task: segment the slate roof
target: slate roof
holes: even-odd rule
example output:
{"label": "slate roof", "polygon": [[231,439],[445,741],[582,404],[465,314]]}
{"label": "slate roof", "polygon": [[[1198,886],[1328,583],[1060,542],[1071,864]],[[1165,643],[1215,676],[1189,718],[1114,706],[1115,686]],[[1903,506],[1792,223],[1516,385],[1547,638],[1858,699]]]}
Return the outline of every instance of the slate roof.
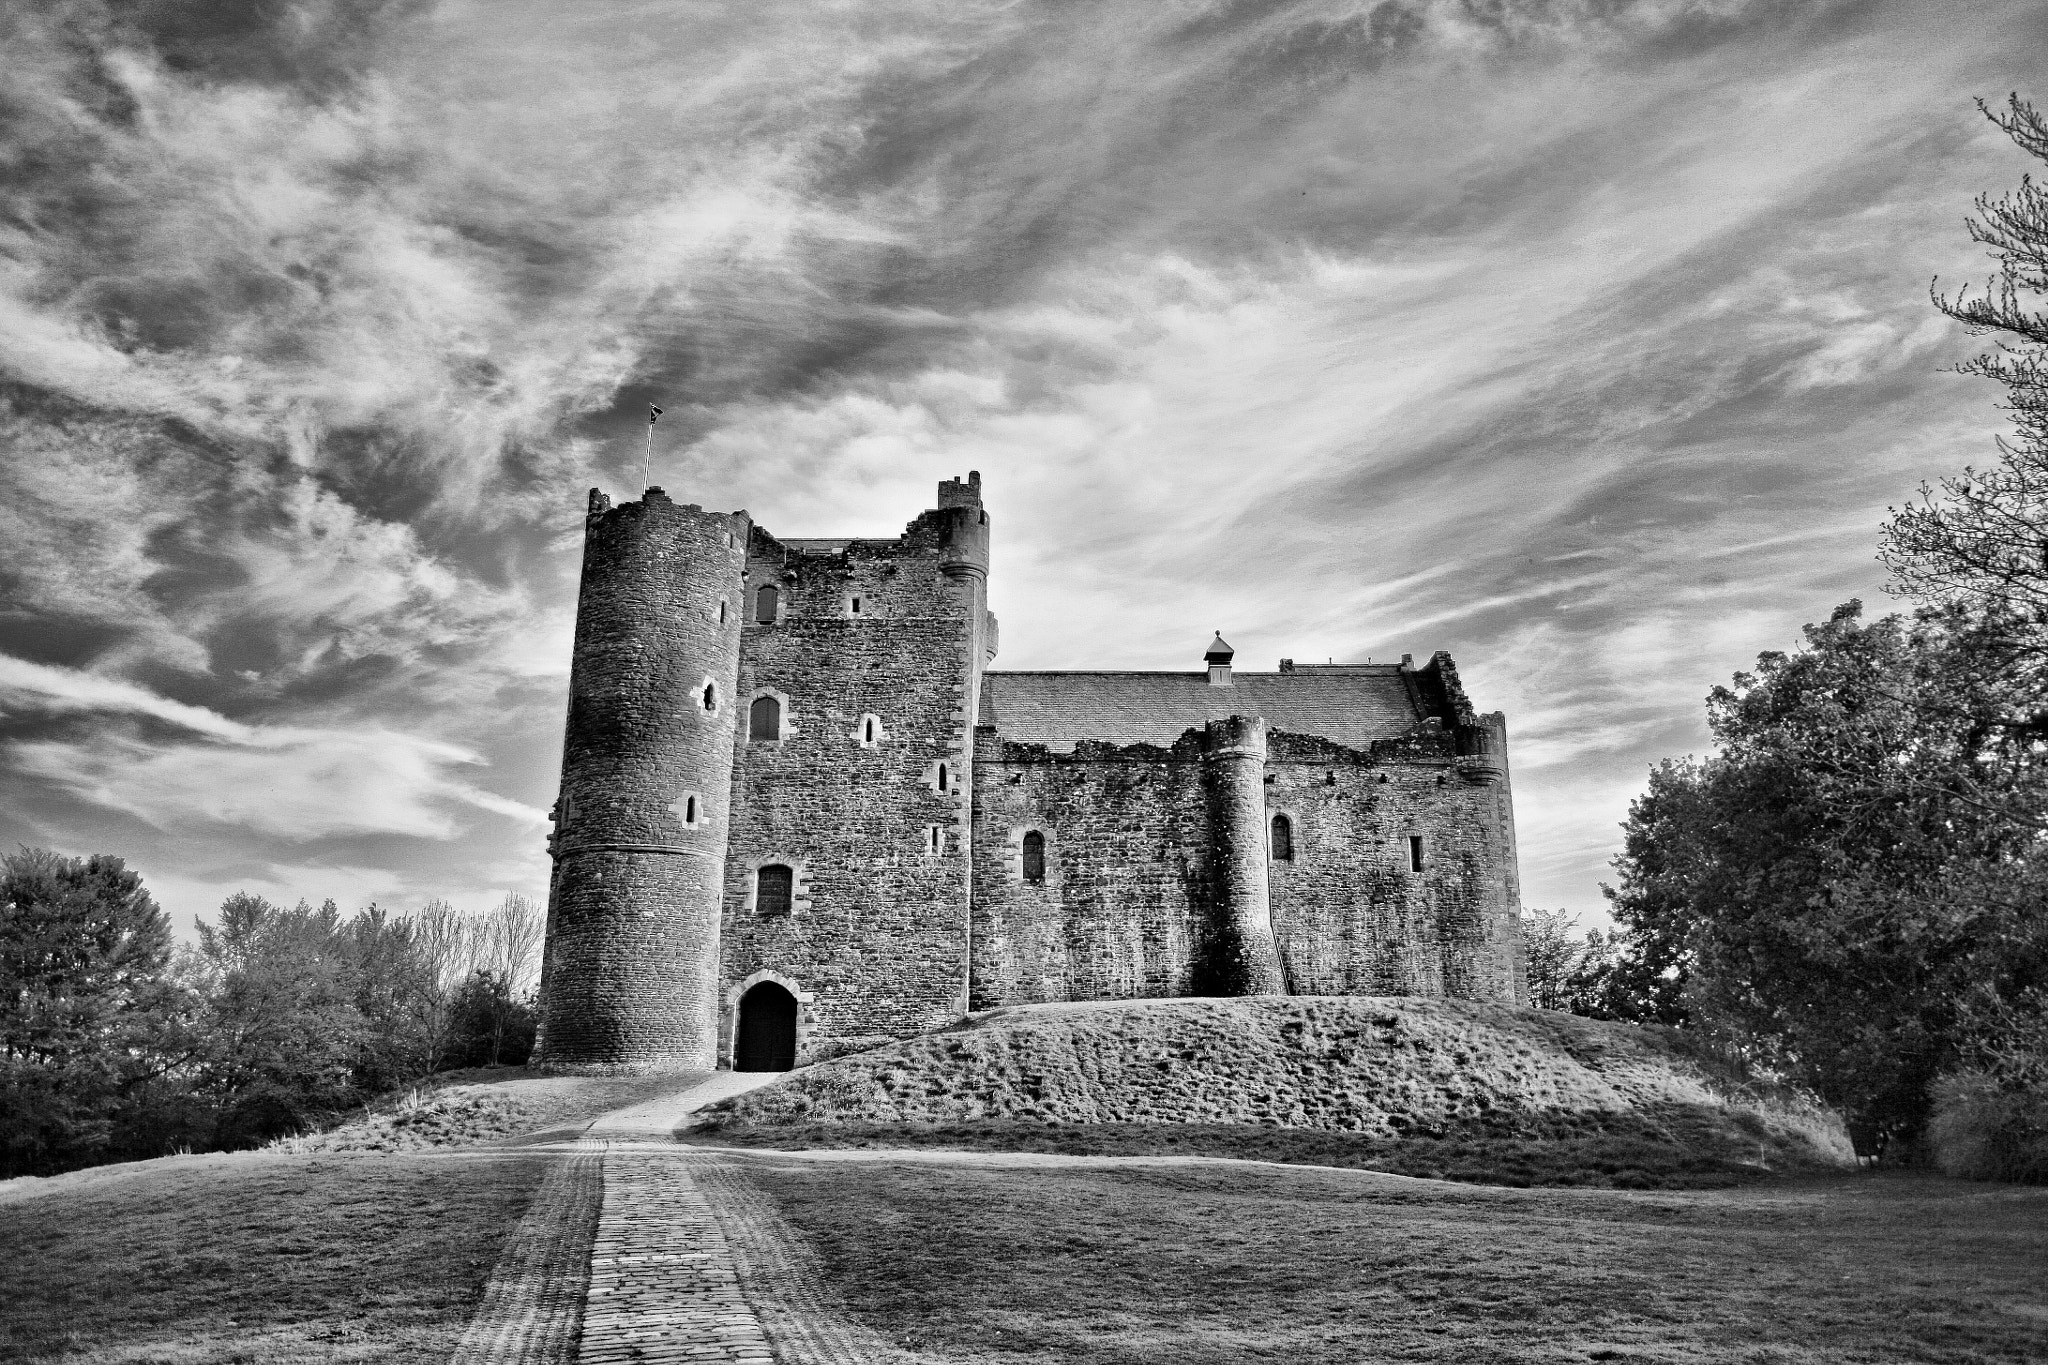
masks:
{"label": "slate roof", "polygon": [[1080,740],[1171,745],[1185,730],[1235,714],[1262,716],[1272,729],[1323,737],[1356,749],[1411,731],[1424,717],[1397,665],[1280,673],[1234,673],[1231,687],[1211,686],[1205,673],[1127,672],[987,672],[982,681],[980,724],[994,724],[1001,739],[1068,751]]}

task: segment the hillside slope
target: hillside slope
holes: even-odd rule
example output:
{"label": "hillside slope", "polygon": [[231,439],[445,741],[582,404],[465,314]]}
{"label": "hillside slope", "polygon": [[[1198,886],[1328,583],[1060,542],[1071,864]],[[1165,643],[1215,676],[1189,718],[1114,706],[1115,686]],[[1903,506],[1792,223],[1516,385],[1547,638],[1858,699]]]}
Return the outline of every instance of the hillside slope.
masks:
{"label": "hillside slope", "polygon": [[709,1136],[746,1143],[948,1142],[1077,1151],[1179,1151],[1253,1155],[1513,1183],[1694,1184],[1853,1164],[1840,1119],[1809,1101],[1748,1084],[1672,1031],[1604,1023],[1551,1012],[1416,998],[1251,997],[1028,1006],[988,1012],[957,1027],[811,1067],[710,1110]]}

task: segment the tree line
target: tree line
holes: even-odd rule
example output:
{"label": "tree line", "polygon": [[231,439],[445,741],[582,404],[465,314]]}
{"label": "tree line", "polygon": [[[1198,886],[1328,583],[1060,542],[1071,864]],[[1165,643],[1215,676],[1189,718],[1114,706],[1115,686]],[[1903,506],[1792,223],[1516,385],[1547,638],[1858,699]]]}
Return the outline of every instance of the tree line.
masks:
{"label": "tree line", "polygon": [[332,900],[287,908],[243,892],[229,897],[192,946],[176,946],[168,920],[131,869],[115,856],[66,858],[38,848],[0,857],[0,1178],[174,1152],[243,1148],[318,1126],[382,1093],[449,1069],[526,1061],[536,1034],[533,992],[545,922],[535,903],[514,893],[482,915],[464,916],[439,899],[414,914],[395,914],[374,905],[345,917]]}
{"label": "tree line", "polygon": [[[1539,912],[1527,921],[1530,977],[1539,1004],[1601,1017],[1676,1025],[1708,1035],[1759,1065],[1805,1082],[1844,1111],[1860,1149],[1871,1156],[1934,1160],[1953,1173],[2048,1181],[2048,309],[2048,191],[2025,176],[2015,192],[1979,198],[1967,228],[1998,264],[1986,287],[1932,295],[1935,306],[1993,345],[1956,369],[1998,382],[2014,431],[1998,442],[1998,462],[1925,487],[1883,527],[1878,552],[1909,612],[1869,619],[1855,600],[1805,630],[1800,649],[1768,653],[1706,698],[1713,753],[1659,764],[1630,810],[1608,900],[1615,930],[1576,938],[1563,912]],[[2025,154],[2048,163],[2048,120],[2015,94],[2001,109],[1979,105]]]}

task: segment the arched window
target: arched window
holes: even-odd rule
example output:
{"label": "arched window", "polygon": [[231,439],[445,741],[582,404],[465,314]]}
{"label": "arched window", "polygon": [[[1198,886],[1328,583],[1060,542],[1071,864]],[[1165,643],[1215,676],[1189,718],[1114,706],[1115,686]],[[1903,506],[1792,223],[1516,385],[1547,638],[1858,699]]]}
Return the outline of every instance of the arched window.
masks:
{"label": "arched window", "polygon": [[698,798],[694,795],[686,797],[686,806],[684,818],[684,823],[688,825],[694,825],[698,823]]}
{"label": "arched window", "polygon": [[1043,883],[1045,875],[1044,837],[1041,832],[1034,830],[1024,834],[1022,847],[1023,859],[1023,880],[1032,883]]}
{"label": "arched window", "polygon": [[949,791],[949,766],[941,761],[937,766],[936,775],[936,788],[939,792],[944,793]]}
{"label": "arched window", "polygon": [[702,707],[707,712],[714,712],[716,708],[717,697],[715,684],[707,683],[703,689],[701,700]]}
{"label": "arched window", "polygon": [[762,624],[772,624],[776,621],[779,605],[779,590],[772,584],[761,586],[756,597],[756,607],[757,621]]}
{"label": "arched window", "polygon": [[864,719],[863,724],[863,742],[869,744],[876,743],[876,720],[871,716]]}
{"label": "arched window", "polygon": [[771,864],[760,867],[757,873],[756,904],[757,913],[763,916],[781,916],[790,914],[793,900],[794,878],[793,869],[787,865]]}
{"label": "arched window", "polygon": [[749,709],[749,742],[776,741],[781,739],[782,709],[780,701],[771,695],[754,698]]}
{"label": "arched window", "polygon": [[1272,859],[1276,861],[1292,861],[1294,857],[1294,846],[1291,822],[1286,814],[1276,814],[1272,817],[1270,848]]}

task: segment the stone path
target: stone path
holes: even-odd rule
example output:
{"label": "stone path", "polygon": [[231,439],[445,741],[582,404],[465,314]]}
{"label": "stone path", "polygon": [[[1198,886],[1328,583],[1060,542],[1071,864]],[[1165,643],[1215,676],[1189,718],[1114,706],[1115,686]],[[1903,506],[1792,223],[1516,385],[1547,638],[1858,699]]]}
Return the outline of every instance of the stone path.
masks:
{"label": "stone path", "polygon": [[688,1362],[695,1365],[896,1365],[913,1359],[890,1342],[848,1321],[826,1289],[814,1254],[729,1158],[677,1145],[672,1134],[695,1108],[775,1079],[769,1075],[726,1072],[677,1093],[608,1113],[592,1123],[540,1188],[528,1213],[509,1239],[480,1309],[453,1358],[456,1365],[623,1365],[627,1362]]}
{"label": "stone path", "polygon": [[604,1206],[592,1246],[578,1360],[583,1365],[609,1365],[613,1362],[702,1362],[770,1364],[776,1359],[760,1323],[743,1294],[731,1250],[710,1207],[678,1153],[624,1149],[605,1152]]}

